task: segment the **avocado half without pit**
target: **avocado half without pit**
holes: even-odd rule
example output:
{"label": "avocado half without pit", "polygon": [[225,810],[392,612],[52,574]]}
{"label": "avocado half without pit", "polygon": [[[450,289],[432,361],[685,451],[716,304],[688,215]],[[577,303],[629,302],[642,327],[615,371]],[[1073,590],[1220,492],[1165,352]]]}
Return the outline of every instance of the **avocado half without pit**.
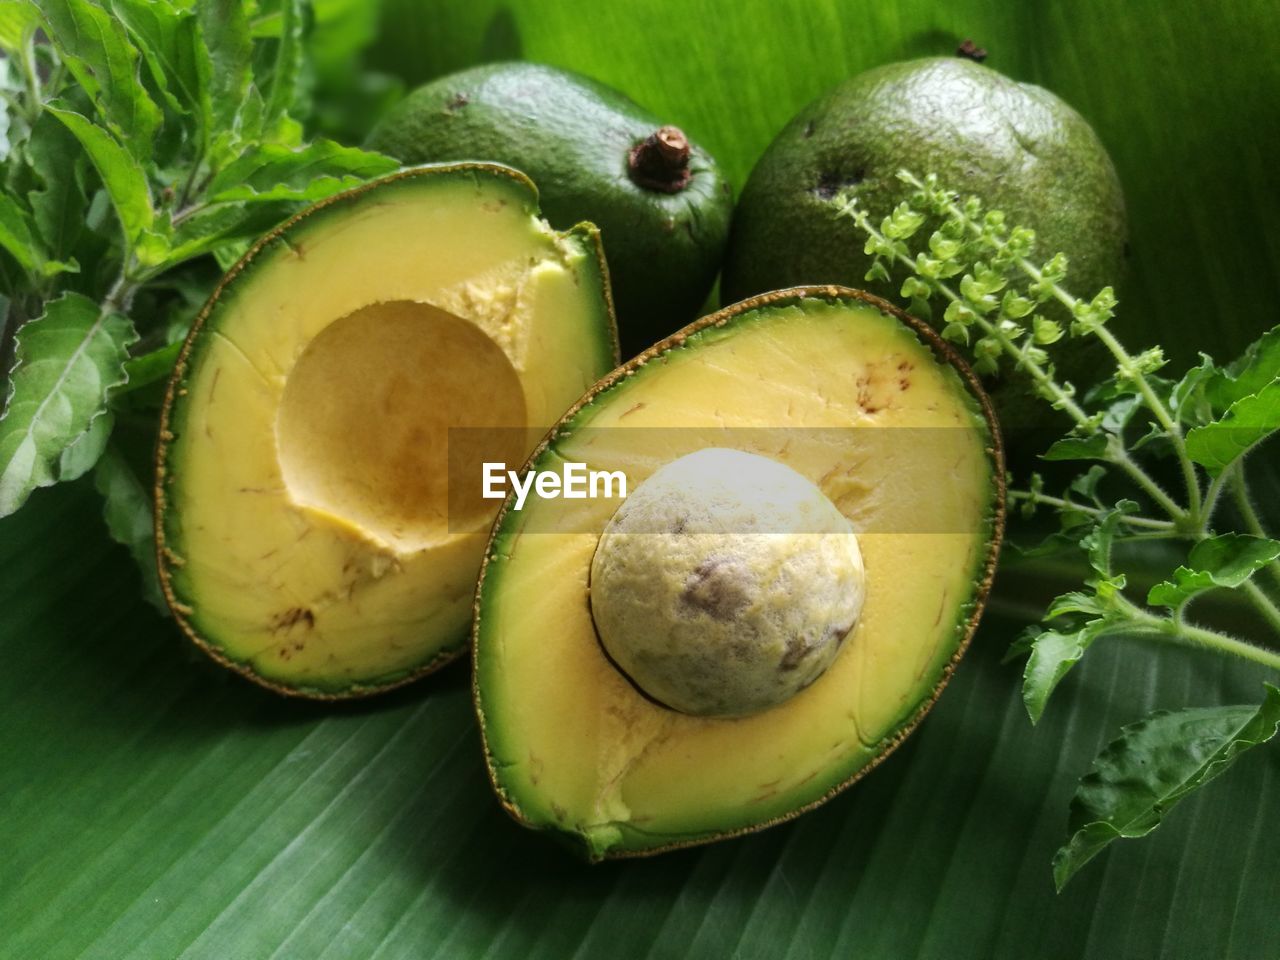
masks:
{"label": "avocado half without pit", "polygon": [[162,583],[177,621],[211,656],[258,682],[286,693],[328,698],[369,693],[410,680],[457,656],[465,648],[476,579],[497,501],[449,495],[450,472],[479,467],[458,456],[521,462],[549,423],[617,361],[617,342],[598,234],[589,224],[558,233],[539,218],[535,188],[522,173],[494,164],[463,163],[411,168],[313,206],[265,238],[230,272],[191,330],[171,381],[163,414],[157,469],[157,540]]}
{"label": "avocado half without pit", "polygon": [[758,296],[696,322],[605,377],[566,413],[525,464],[529,471],[556,471],[567,462],[627,475],[630,497],[612,499],[507,501],[494,526],[481,574],[473,628],[475,696],[492,783],[503,805],[520,822],[570,840],[591,860],[651,853],[760,829],[814,807],[864,774],[896,747],[930,708],[970,640],[989,587],[1003,527],[1003,459],[991,407],[970,371],[929,328],[872,295],[837,287],[808,287]]}

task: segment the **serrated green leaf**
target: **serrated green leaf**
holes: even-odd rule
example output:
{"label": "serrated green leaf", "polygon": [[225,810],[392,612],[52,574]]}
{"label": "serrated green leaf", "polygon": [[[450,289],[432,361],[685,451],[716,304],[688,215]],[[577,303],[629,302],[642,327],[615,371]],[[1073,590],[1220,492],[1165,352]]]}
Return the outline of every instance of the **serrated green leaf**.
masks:
{"label": "serrated green leaf", "polygon": [[1169,433],[1154,421],[1148,425],[1148,430],[1129,445],[1132,452],[1152,445],[1152,451],[1158,455],[1162,455],[1168,452],[1168,444],[1170,440]]}
{"label": "serrated green leaf", "polygon": [[1206,395],[1217,411],[1224,411],[1236,402],[1261,391],[1270,383],[1280,377],[1280,326],[1275,326],[1250,345],[1242,356],[1233,362],[1224,370],[1218,371],[1206,386]]}
{"label": "serrated green leaf", "polygon": [[103,498],[103,517],[112,539],[128,548],[138,566],[143,581],[143,596],[157,611],[167,616],[169,612],[160,586],[157,566],[152,497],[130,467],[125,457],[113,447],[108,446],[97,464],[94,476],[95,487]]}
{"label": "serrated green leaf", "polygon": [[[147,177],[135,157],[105,129],[96,125],[82,115],[68,109],[47,105],[45,110],[60,120],[82,145],[102,180],[119,219],[128,248],[138,252],[154,251],[157,244],[151,229],[155,219]],[[147,260],[153,260],[154,253]]]}
{"label": "serrated green leaf", "polygon": [[1121,500],[1097,521],[1093,528],[1079,541],[1086,552],[1091,567],[1099,574],[1109,578],[1112,574],[1111,551],[1114,539],[1124,516],[1137,512],[1138,504],[1131,500]]}
{"label": "serrated green leaf", "polygon": [[122,23],[137,47],[156,86],[171,110],[180,115],[195,118],[197,125],[204,119],[204,104],[207,99],[202,83],[202,73],[198,60],[202,53],[195,14],[175,4],[153,0],[110,0],[112,10]]}
{"label": "serrated green leaf", "polygon": [[1059,891],[1082,866],[1116,839],[1141,837],[1151,833],[1179,800],[1223,773],[1245,751],[1271,739],[1280,727],[1280,690],[1268,684],[1263,704],[1188,709],[1155,713],[1122,729],[1120,737],[1110,743],[1094,762],[1091,771],[1082,779],[1072,802],[1069,824],[1070,836],[1054,857],[1054,878]]}
{"label": "serrated green leaf", "polygon": [[218,133],[212,138],[213,164],[219,167],[233,149],[238,132],[237,119],[251,91],[253,50],[244,4],[237,0],[204,0],[195,6],[200,28],[200,37],[198,65],[202,88],[209,92],[205,105],[209,112],[207,128]]}
{"label": "serrated green leaf", "polygon": [[173,265],[207,253],[215,253],[222,247],[257,238],[289,215],[296,205],[277,201],[276,203],[223,203],[200,211],[176,225],[167,262]]}
{"label": "serrated green leaf", "polygon": [[40,19],[39,13],[35,6],[27,0],[1,0],[0,5],[0,49],[12,53],[19,51],[26,43],[39,25]]}
{"label": "serrated green leaf", "polygon": [[1103,631],[1105,624],[1101,619],[1092,621],[1073,632],[1043,631],[1030,642],[1030,655],[1023,674],[1022,700],[1032,723],[1039,723],[1050,696],[1067,673],[1076,665],[1092,643]]}
{"label": "serrated green leaf", "polygon": [[1105,467],[1095,464],[1084,473],[1073,479],[1069,487],[1070,491],[1092,498],[1096,496],[1099,483],[1105,477],[1107,472]]}
{"label": "serrated green leaf", "polygon": [[1001,664],[1007,664],[1022,656],[1026,656],[1031,650],[1036,639],[1044,632],[1044,628],[1039,624],[1033,624],[1020,631],[1006,651],[1001,660]]}
{"label": "serrated green leaf", "polygon": [[106,447],[114,425],[114,416],[108,411],[91,421],[89,428],[72,442],[62,453],[59,459],[58,474],[59,482],[68,482],[79,478],[94,468]]}
{"label": "serrated green leaf", "polygon": [[[10,135],[10,129],[12,122],[10,111],[7,104],[0,111],[0,163],[4,162],[9,158],[13,145]],[[11,67],[11,60],[7,57],[0,57],[0,94],[12,94],[14,89]]]}
{"label": "serrated green leaf", "polygon": [[44,256],[32,234],[27,212],[8,193],[0,193],[0,248],[7,250],[22,267],[30,272],[39,272]]}
{"label": "serrated green leaf", "polygon": [[75,137],[67,127],[46,110],[32,128],[25,146],[33,170],[42,182],[42,186],[29,192],[28,199],[32,209],[34,224],[50,257],[61,260],[71,259],[84,229],[88,203],[84,186],[86,158]]}
{"label": "serrated green leaf", "polygon": [[53,42],[62,60],[81,88],[89,95],[102,122],[135,159],[145,162],[151,155],[153,139],[162,119],[161,110],[151,99],[140,79],[140,56],[118,19],[90,0],[43,0],[41,8]]}
{"label": "serrated green leaf", "polygon": [[296,201],[315,201],[355,185],[370,177],[388,173],[398,168],[398,162],[384,155],[340,145],[328,140],[319,140],[297,149],[270,143],[260,144],[251,148],[222,170],[209,186],[208,203]]}
{"label": "serrated green leaf", "polygon": [[1193,425],[1203,423],[1207,418],[1209,402],[1206,395],[1206,385],[1221,374],[1211,358],[1202,353],[1199,364],[1191,368],[1175,386],[1171,392],[1170,403],[1171,411],[1178,420],[1184,423]]}
{"label": "serrated green leaf", "polygon": [[152,351],[128,359],[123,366],[128,380],[119,390],[120,394],[131,393],[165,379],[169,376],[181,350],[182,342],[178,341]]}
{"label": "serrated green leaf", "polygon": [[1192,429],[1186,436],[1186,448],[1188,456],[1215,477],[1280,427],[1280,378],[1272,381],[1256,393],[1234,401],[1218,421]]}
{"label": "serrated green leaf", "polygon": [[281,5],[274,63],[268,81],[265,103],[264,121],[269,135],[280,121],[287,119],[289,112],[298,100],[301,90],[301,80],[303,64],[303,12],[300,0],[281,0]]}
{"label": "serrated green leaf", "polygon": [[1108,611],[1107,607],[1102,603],[1096,595],[1078,591],[1071,591],[1054,598],[1047,609],[1045,615],[1045,619],[1054,619],[1074,614],[1084,614],[1094,617],[1104,616]]}
{"label": "serrated green leaf", "polygon": [[19,331],[7,405],[0,420],[0,517],[16,511],[35,488],[61,481],[59,466],[63,453],[105,413],[112,390],[124,381],[123,363],[136,336],[129,319],[117,313],[102,311],[98,304],[81,295],[69,293],[47,305],[44,315],[25,324]]}
{"label": "serrated green leaf", "polygon": [[1087,437],[1067,437],[1053,443],[1045,453],[1041,455],[1041,459],[1052,461],[1069,460],[1093,460],[1105,459],[1107,454],[1108,440],[1106,434],[1098,433]]}
{"label": "serrated green leaf", "polygon": [[1119,398],[1108,405],[1103,415],[1100,425],[1104,431],[1116,434],[1120,434],[1132,419],[1136,411],[1142,406],[1142,398],[1135,395]]}
{"label": "serrated green leaf", "polygon": [[1280,556],[1280,541],[1235,533],[1229,533],[1207,539],[1196,544],[1189,553],[1187,565],[1181,566],[1174,572],[1173,579],[1156,584],[1149,592],[1147,602],[1152,605],[1179,608],[1198,594],[1217,587],[1235,588],[1249,580],[1255,572]]}

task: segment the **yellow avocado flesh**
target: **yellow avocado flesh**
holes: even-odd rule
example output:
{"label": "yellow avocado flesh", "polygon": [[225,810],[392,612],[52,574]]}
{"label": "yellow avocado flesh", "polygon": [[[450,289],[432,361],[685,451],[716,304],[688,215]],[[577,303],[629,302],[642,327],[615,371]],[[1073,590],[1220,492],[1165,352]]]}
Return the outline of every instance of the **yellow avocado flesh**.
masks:
{"label": "yellow avocado flesh", "polygon": [[627,375],[612,377],[560,426],[531,465],[555,471],[565,461],[626,472],[631,489],[661,465],[705,446],[735,446],[783,462],[809,479],[853,522],[866,566],[866,595],[860,621],[827,671],[812,685],[777,707],[743,718],[704,718],[677,713],[643,697],[603,654],[590,617],[588,576],[596,543],[618,501],[583,500],[571,522],[551,515],[563,502],[530,499],[521,511],[506,510],[495,529],[479,595],[475,636],[476,693],[494,785],[510,811],[529,825],[571,835],[593,859],[652,851],[757,828],[818,803],[890,750],[932,701],[965,642],[985,589],[999,531],[998,465],[990,425],[966,381],[900,320],[859,299],[836,293],[737,310],[666,348]]}
{"label": "yellow avocado flesh", "polygon": [[227,282],[190,338],[172,385],[159,466],[161,566],[178,619],[205,648],[255,679],[291,692],[324,696],[366,692],[410,678],[464,648],[475,580],[497,501],[449,499],[450,444],[452,428],[519,428],[485,433],[485,456],[518,464],[541,431],[614,362],[615,340],[596,237],[590,227],[557,234],[537,217],[536,196],[528,181],[507,169],[482,164],[416,168],[316,208],[267,240]]}

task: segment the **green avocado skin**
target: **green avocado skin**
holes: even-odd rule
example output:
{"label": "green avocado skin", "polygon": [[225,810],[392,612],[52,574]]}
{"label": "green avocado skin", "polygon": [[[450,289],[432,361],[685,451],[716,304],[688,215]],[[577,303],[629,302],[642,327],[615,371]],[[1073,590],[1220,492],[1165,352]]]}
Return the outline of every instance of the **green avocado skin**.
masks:
{"label": "green avocado skin", "polygon": [[679,193],[669,194],[639,186],[627,175],[630,150],[664,124],[621,93],[580,75],[544,65],[514,62],[484,65],[440,78],[418,89],[394,107],[371,134],[368,145],[407,164],[453,160],[483,160],[500,162],[525,172],[538,187],[543,215],[558,230],[588,219],[601,229],[625,355],[633,353],[686,324],[697,315],[719,272],[732,214],[732,191],[708,153],[691,143],[690,181]]}
{"label": "green avocado skin", "polygon": [[[891,269],[892,283],[864,279],[871,260],[863,251],[865,239],[848,217],[837,217],[830,199],[849,188],[876,224],[912,191],[895,176],[904,167],[919,175],[936,172],[943,184],[961,193],[980,195],[987,206],[1004,210],[1008,222],[1030,225],[1037,233],[1035,258],[1063,251],[1070,260],[1069,287],[1080,296],[1090,296],[1104,285],[1118,285],[1124,271],[1127,229],[1122,189],[1109,156],[1086,120],[1052,93],[1033,85],[1016,82],[981,64],[961,58],[929,58],[884,65],[849,79],[806,107],[781,131],[756,164],[738,202],[721,283],[722,298],[726,304],[768,290],[803,284],[832,283],[861,287],[898,303],[903,272]],[[1046,405],[1028,401],[1027,382],[1013,378],[991,390],[1004,425],[1031,426],[1029,419],[1048,417]],[[1079,340],[1054,351],[1061,373],[1086,384],[1095,359]]]}

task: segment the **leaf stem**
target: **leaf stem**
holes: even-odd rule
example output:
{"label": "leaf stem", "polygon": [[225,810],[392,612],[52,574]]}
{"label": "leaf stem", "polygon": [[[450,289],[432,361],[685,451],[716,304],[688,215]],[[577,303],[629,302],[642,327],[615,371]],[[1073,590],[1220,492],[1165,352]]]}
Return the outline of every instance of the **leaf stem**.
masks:
{"label": "leaf stem", "polygon": [[[1054,406],[1065,411],[1079,427],[1089,426],[1091,422],[1089,415],[1075,401],[1072,395],[1047,373],[1043,366],[1024,354],[1003,330],[975,311],[975,318],[984,333],[996,340],[1004,352],[1018,361],[1020,365],[1049,398]],[[888,246],[887,241],[883,234],[872,225],[864,209],[851,205],[845,211],[867,235]],[[930,284],[950,302],[963,302],[962,296],[941,279],[930,279]],[[910,258],[895,251],[892,255],[897,262],[914,272],[916,265]]]}
{"label": "leaf stem", "polygon": [[[1032,492],[1028,490],[1010,489],[1007,495],[1011,500],[1025,500],[1035,503],[1041,503],[1058,508],[1067,508],[1098,517],[1105,515],[1108,511],[1071,500]],[[1174,533],[1177,527],[1172,521],[1131,515],[1120,515],[1120,521],[1135,527]]]}
{"label": "leaf stem", "polygon": [[1238,461],[1212,479],[1207,488],[1203,502],[1202,521],[1206,531],[1217,508],[1218,501],[1225,486],[1231,479],[1232,474],[1240,472],[1242,463]]}
{"label": "leaf stem", "polygon": [[[1064,410],[1075,422],[1078,427],[1096,430],[1092,419],[1074,399],[1071,393],[1055,380],[1044,367],[1018,346],[998,324],[994,324],[977,310],[973,310],[975,321],[983,332],[999,344],[1003,353],[1015,359],[1040,389],[1041,395],[1047,397],[1055,408]],[[1177,523],[1188,520],[1188,515],[1118,443],[1108,443],[1108,461],[1121,468]],[[866,212],[851,203],[844,209],[859,228],[886,248],[891,247],[884,235],[872,225]],[[930,278],[929,284],[951,302],[966,303],[965,299],[942,279]],[[895,261],[914,271],[916,265],[910,258],[895,250],[891,255]]]}
{"label": "leaf stem", "polygon": [[1109,461],[1120,467],[1176,522],[1181,522],[1187,519],[1188,515],[1141,466],[1137,464],[1123,447],[1118,439],[1108,444]]}
{"label": "leaf stem", "polygon": [[[1188,496],[1190,516],[1197,525],[1202,525],[1208,521],[1208,513],[1203,510],[1201,485],[1193,463],[1188,456],[1181,426],[1171,414],[1166,405],[1158,396],[1143,373],[1133,364],[1133,358],[1113,334],[1104,326],[1098,326],[1095,332],[1098,337],[1108,348],[1116,359],[1120,368],[1137,386],[1145,403],[1168,434],[1176,451]],[[1074,303],[1078,302],[1054,283],[1054,290]],[[1039,273],[1035,267],[1023,259],[1022,264]],[[1060,297],[1061,302],[1068,302]]]}
{"label": "leaf stem", "polygon": [[29,125],[34,126],[42,111],[42,92],[38,72],[35,65],[34,35],[27,42],[22,45],[19,60],[28,101],[24,112]]}
{"label": "leaf stem", "polygon": [[[1263,525],[1249,495],[1247,480],[1241,467],[1227,471],[1231,476],[1229,481],[1234,501],[1248,531],[1255,536],[1269,539],[1270,535]],[[1266,568],[1276,582],[1280,585],[1280,561],[1271,561]]]}
{"label": "leaf stem", "polygon": [[1269,650],[1221,632],[1189,623],[1152,615],[1129,601],[1121,598],[1122,604],[1133,619],[1133,632],[1186,645],[1205,648],[1246,659],[1280,672],[1280,652]]}
{"label": "leaf stem", "polygon": [[1280,609],[1257,584],[1251,581],[1246,581],[1242,586],[1242,588],[1258,611],[1276,632],[1280,634]]}
{"label": "leaf stem", "polygon": [[[1188,516],[1198,525],[1203,523],[1200,484],[1194,465],[1187,455],[1181,427],[1123,345],[1104,325],[1098,325],[1094,331],[1116,360],[1121,373],[1133,381],[1147,406],[1170,437],[1178,456],[1189,501],[1189,510],[1183,511],[1135,464],[1128,465],[1117,462],[1177,520]],[[944,207],[950,217],[962,223],[972,235],[983,236],[982,228],[952,200]],[[1081,302],[1057,283],[1050,283],[1048,288],[1054,298],[1074,315]],[[1035,283],[1044,284],[1044,277],[1041,269],[1025,257],[1019,257],[1014,261],[1017,267]],[[925,189],[926,185],[912,174],[904,172],[904,180],[918,189]],[[1139,472],[1146,480],[1139,479]]]}

